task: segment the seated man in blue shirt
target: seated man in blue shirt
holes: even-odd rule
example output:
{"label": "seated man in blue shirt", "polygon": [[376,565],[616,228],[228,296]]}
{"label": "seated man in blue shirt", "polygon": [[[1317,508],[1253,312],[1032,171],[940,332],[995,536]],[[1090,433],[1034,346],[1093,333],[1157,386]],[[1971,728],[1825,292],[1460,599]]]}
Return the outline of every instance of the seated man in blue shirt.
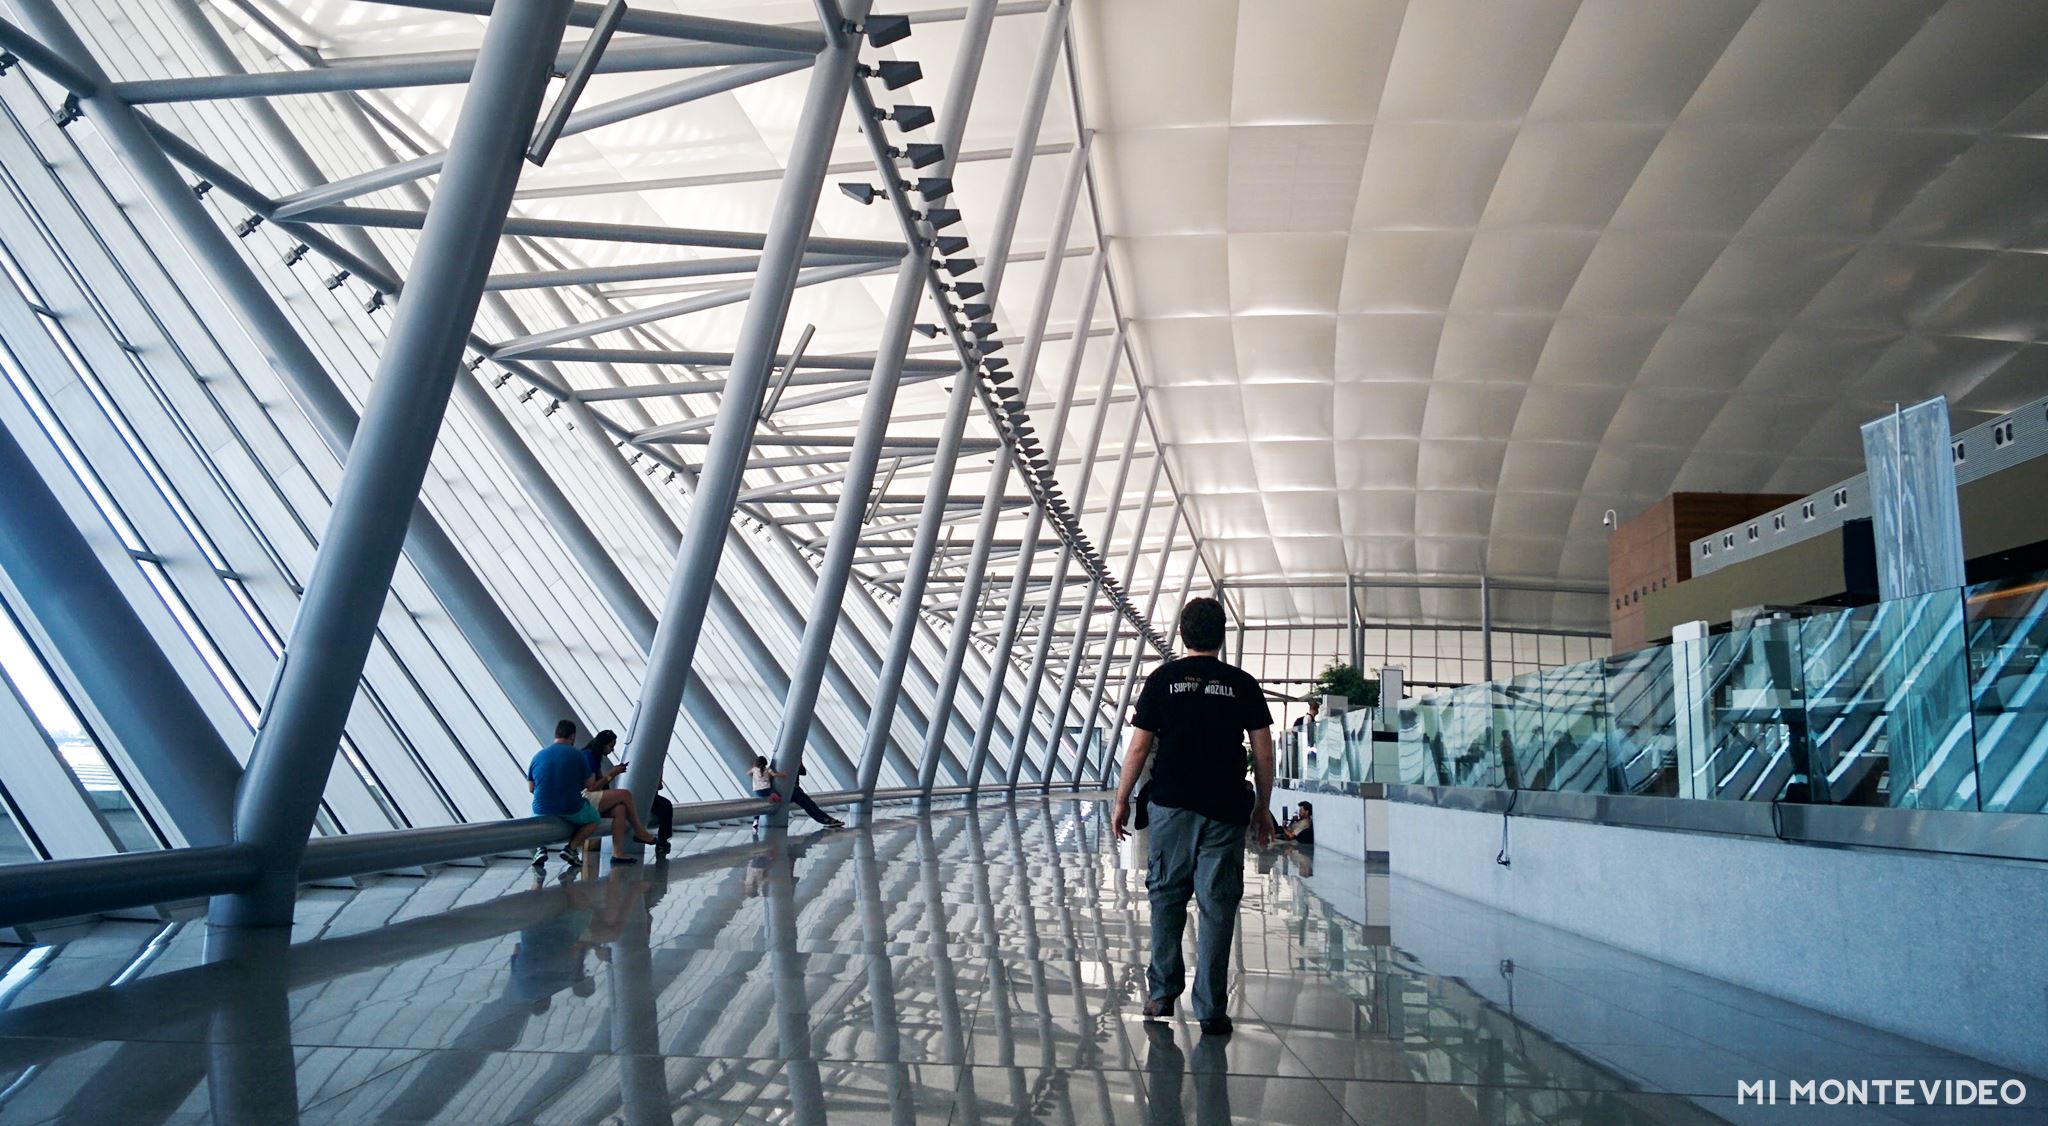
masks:
{"label": "seated man in blue shirt", "polygon": [[[596,807],[585,797],[585,790],[604,789],[604,780],[588,775],[586,757],[574,743],[578,725],[566,718],[557,723],[554,742],[540,749],[531,761],[527,773],[534,815],[562,817],[574,830],[560,856],[571,867],[581,867],[581,847],[596,831],[602,819]],[[625,854],[625,834],[629,827],[626,817],[613,817],[613,864],[637,863],[637,857]],[[546,847],[536,848],[534,867],[545,865]]]}

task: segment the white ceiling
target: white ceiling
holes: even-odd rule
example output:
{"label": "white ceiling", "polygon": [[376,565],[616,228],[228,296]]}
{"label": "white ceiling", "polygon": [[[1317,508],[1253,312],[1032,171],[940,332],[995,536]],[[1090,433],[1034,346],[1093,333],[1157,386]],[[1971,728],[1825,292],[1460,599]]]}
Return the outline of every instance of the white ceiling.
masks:
{"label": "white ceiling", "polygon": [[[1671,490],[1810,491],[1861,470],[1856,425],[1901,401],[1946,392],[1964,425],[2048,391],[2048,229],[2048,3],[1993,0],[1080,0],[1076,20],[1084,119],[1093,130],[1113,263],[1169,460],[1212,569],[1226,580],[1412,575],[1605,581],[1604,509],[1630,515]],[[1389,590],[1374,594],[1373,617],[1473,620],[1477,601],[1467,593]],[[1604,599],[1514,594],[1510,617],[1605,627]],[[1337,617],[1341,592],[1261,592],[1254,617]]]}

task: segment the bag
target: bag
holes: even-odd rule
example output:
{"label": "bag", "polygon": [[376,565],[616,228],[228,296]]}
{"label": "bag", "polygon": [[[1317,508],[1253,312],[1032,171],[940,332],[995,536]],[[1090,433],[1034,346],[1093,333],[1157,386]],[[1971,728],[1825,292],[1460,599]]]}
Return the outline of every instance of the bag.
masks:
{"label": "bag", "polygon": [[1131,823],[1134,830],[1146,830],[1149,825],[1149,810],[1151,783],[1148,779],[1137,791],[1131,800],[1133,804]]}

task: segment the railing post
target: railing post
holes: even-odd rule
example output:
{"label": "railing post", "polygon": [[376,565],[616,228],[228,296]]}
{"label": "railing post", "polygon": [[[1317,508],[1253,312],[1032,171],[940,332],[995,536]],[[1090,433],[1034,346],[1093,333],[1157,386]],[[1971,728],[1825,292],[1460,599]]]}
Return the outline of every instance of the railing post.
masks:
{"label": "railing post", "polygon": [[298,866],[395,568],[522,164],[524,140],[533,126],[571,5],[565,0],[533,0],[503,7],[490,19],[450,148],[451,156],[419,240],[405,297],[401,299],[263,718],[236,806],[237,838],[258,848],[262,872],[251,891],[215,899],[211,920],[224,925],[284,925],[291,921]]}
{"label": "railing post", "polygon": [[[625,781],[644,817],[659,787],[665,752],[671,740],[744,475],[746,462],[838,127],[847,104],[858,53],[858,40],[840,26],[827,27],[828,44],[814,64],[788,164],[773,210],[719,410],[677,552],[676,566],[650,650],[640,698],[624,749],[629,765]],[[858,22],[867,12],[866,0],[846,5],[846,19]]]}

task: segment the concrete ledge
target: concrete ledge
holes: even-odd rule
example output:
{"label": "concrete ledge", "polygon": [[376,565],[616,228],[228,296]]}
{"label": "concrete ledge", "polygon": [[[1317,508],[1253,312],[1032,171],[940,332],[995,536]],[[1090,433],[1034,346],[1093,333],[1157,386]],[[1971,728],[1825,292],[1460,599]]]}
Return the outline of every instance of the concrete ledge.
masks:
{"label": "concrete ledge", "polygon": [[[1835,848],[1717,833],[1662,830],[1456,809],[1396,800],[1388,804],[1392,873],[1519,916],[1670,964],[2037,1076],[2048,1075],[2048,963],[2039,956],[2042,934],[2048,934],[2048,865],[1914,852]],[[1506,825],[1508,867],[1495,863]],[[1743,804],[1671,802],[1667,805]]]}
{"label": "concrete ledge", "polygon": [[1394,784],[1384,788],[1389,801],[1487,813],[1512,812],[1516,817],[1576,820],[1605,825],[1754,837],[1776,841],[1931,852],[1965,856],[2048,862],[2048,815],[2036,814],[1689,799],[1633,795]]}

